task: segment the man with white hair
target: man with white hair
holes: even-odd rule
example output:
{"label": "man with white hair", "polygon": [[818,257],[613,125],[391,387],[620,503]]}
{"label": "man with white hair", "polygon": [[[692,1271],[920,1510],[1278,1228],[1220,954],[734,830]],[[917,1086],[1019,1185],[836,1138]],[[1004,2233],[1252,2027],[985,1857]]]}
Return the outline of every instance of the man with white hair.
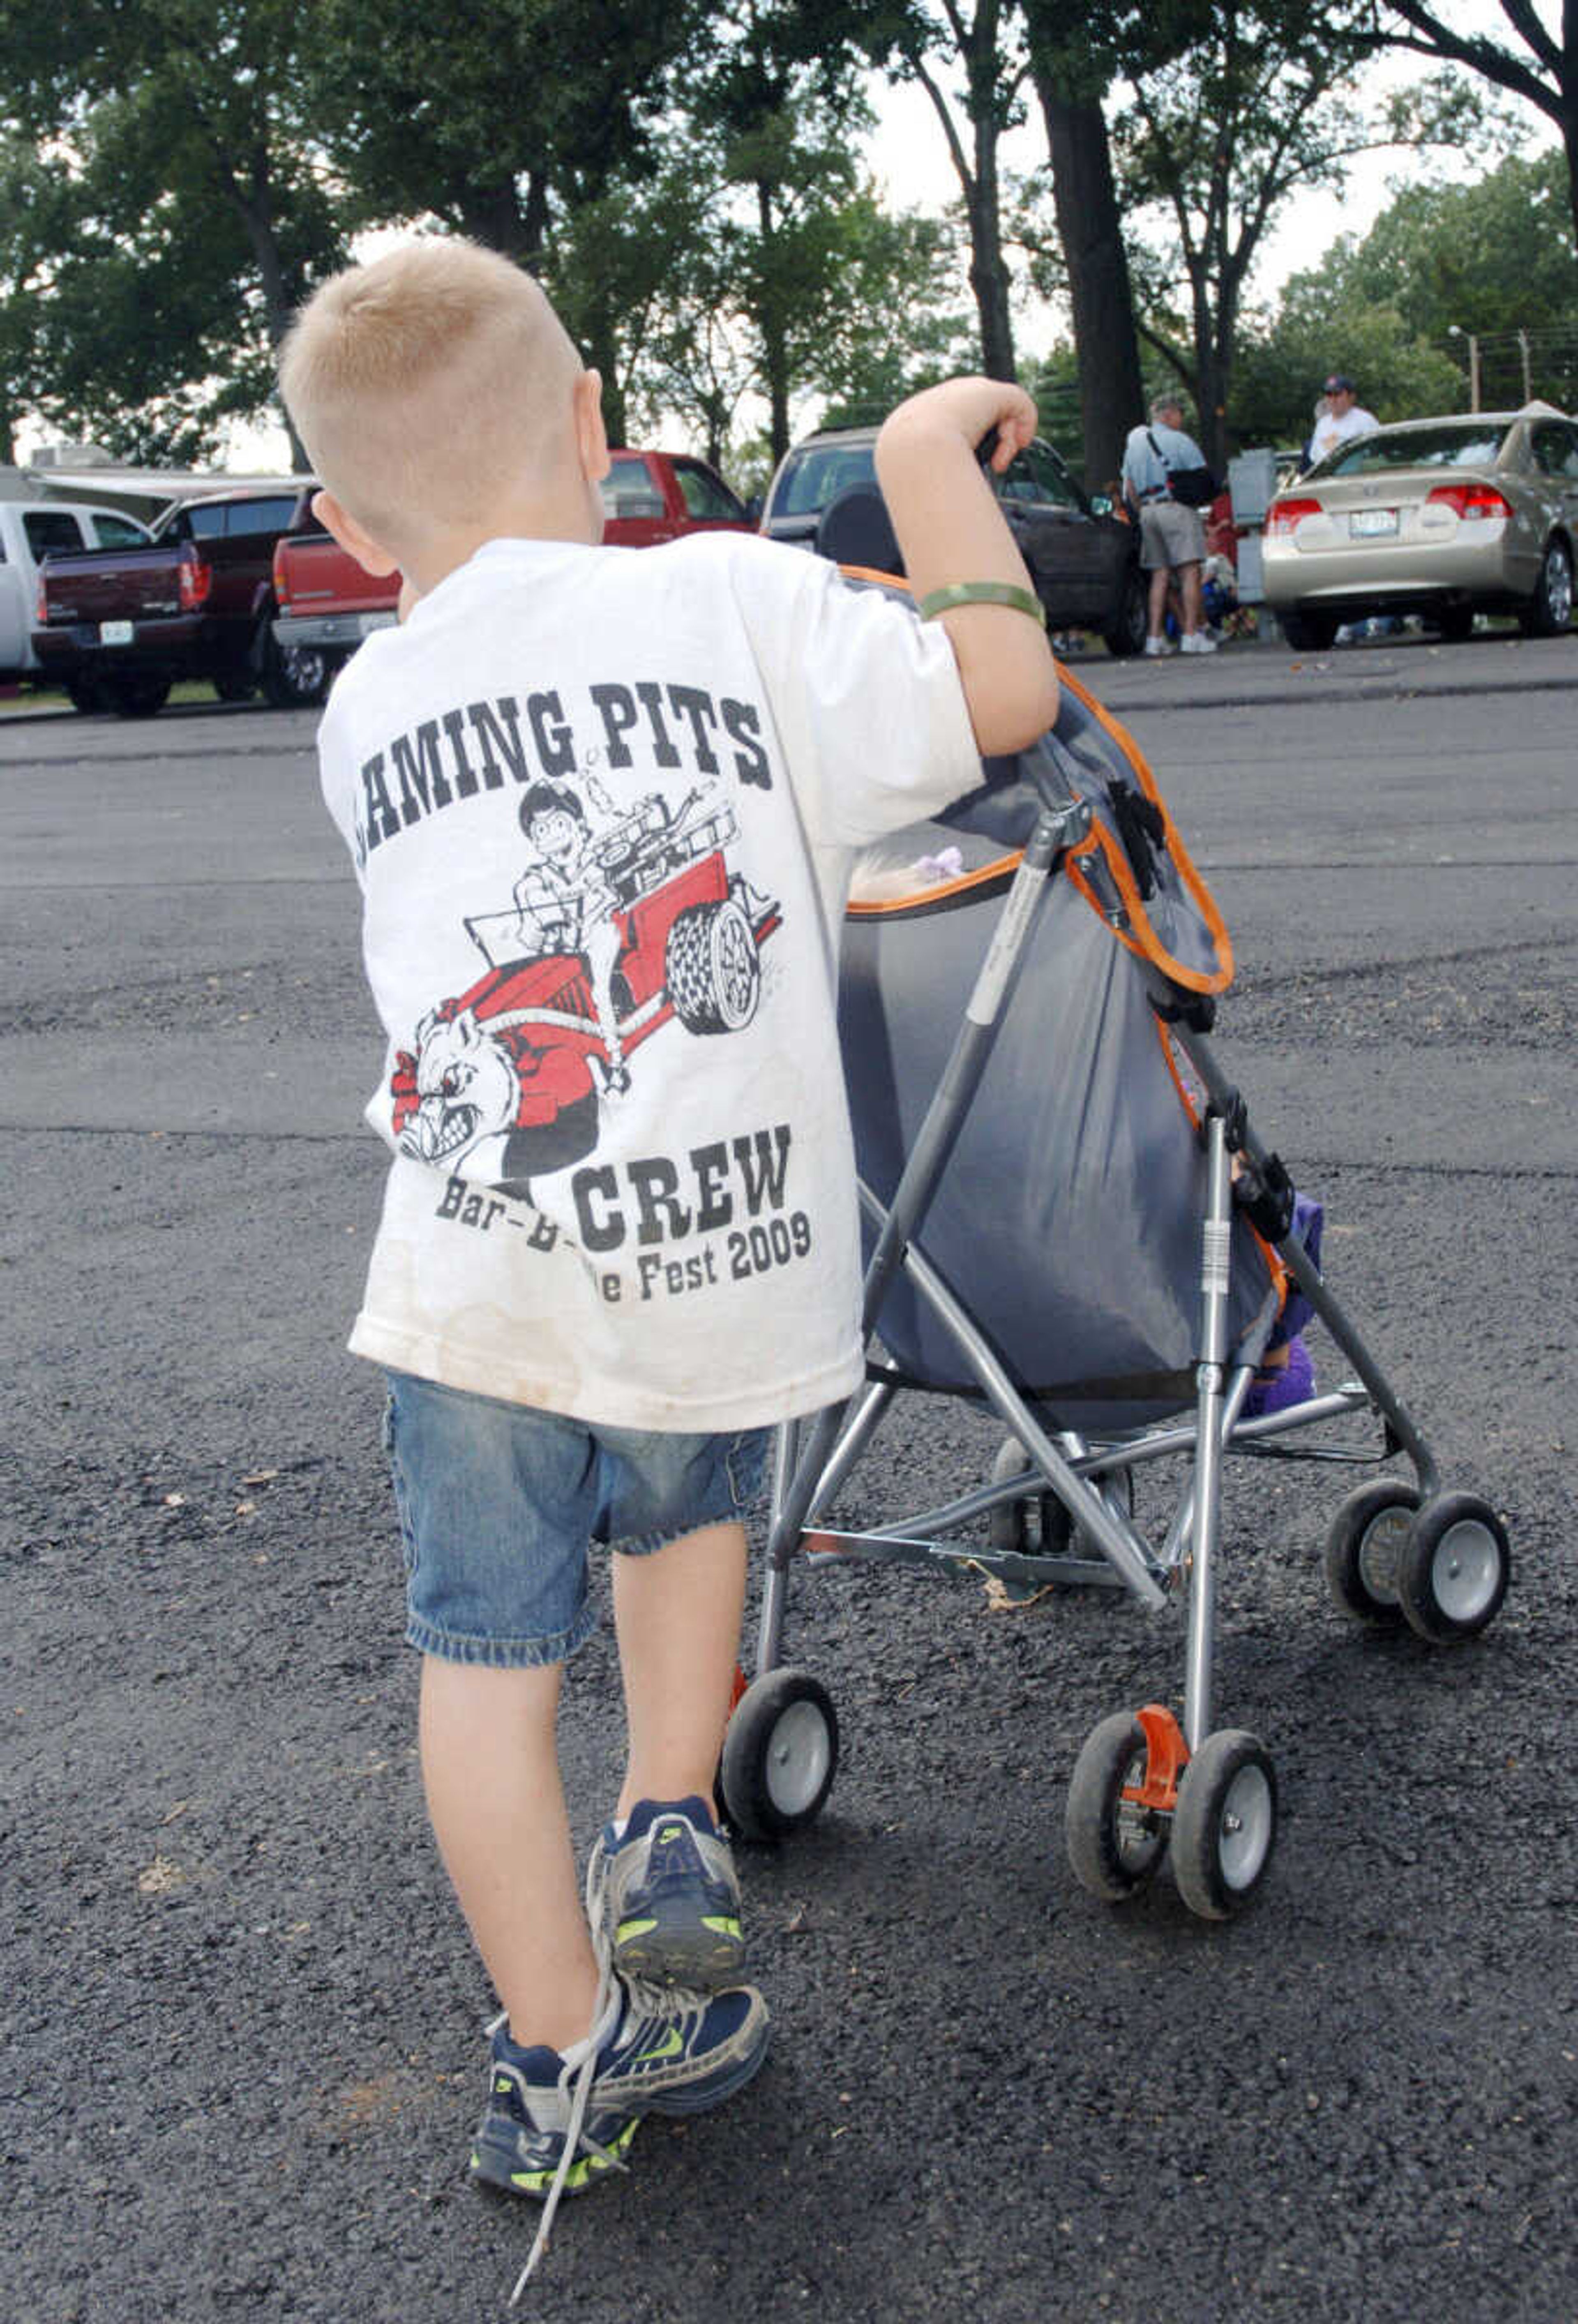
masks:
{"label": "man with white hair", "polygon": [[1151,424],[1133,428],[1127,438],[1121,472],[1124,499],[1136,512],[1141,532],[1141,563],[1149,576],[1147,657],[1170,655],[1174,650],[1163,632],[1169,587],[1176,575],[1182,610],[1181,650],[1188,654],[1211,653],[1216,646],[1203,623],[1201,576],[1205,551],[1204,525],[1199,509],[1174,495],[1172,475],[1206,468],[1204,455],[1184,429],[1182,402],[1176,390],[1163,390],[1151,401]]}

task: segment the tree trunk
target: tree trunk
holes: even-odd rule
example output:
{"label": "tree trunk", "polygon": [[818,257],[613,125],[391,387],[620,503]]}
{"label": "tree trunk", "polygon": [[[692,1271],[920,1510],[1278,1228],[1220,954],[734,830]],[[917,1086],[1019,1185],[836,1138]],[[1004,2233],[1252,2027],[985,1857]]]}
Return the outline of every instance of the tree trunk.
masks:
{"label": "tree trunk", "polygon": [[995,152],[981,157],[966,197],[971,250],[969,279],[977,307],[984,374],[992,379],[1011,382],[1017,378],[1009,299],[1009,273],[1002,253]]}
{"label": "tree trunk", "polygon": [[1092,491],[1103,490],[1119,473],[1127,430],[1144,418],[1144,393],[1130,281],[1116,199],[1106,122],[1099,99],[1076,101],[1060,98],[1049,76],[1038,69],[1034,78],[1045,124],[1053,177],[1055,210],[1069,276],[1079,374],[1086,484]]}
{"label": "tree trunk", "polygon": [[936,111],[965,205],[971,252],[968,276],[977,309],[983,369],[987,376],[1010,382],[1016,378],[1007,268],[1002,251],[999,194],[997,98],[997,7],[983,5],[970,27],[955,26],[967,79],[972,149],[967,155],[945,94],[922,51],[910,46],[904,51],[906,65]]}
{"label": "tree trunk", "polygon": [[[267,151],[254,152],[245,180],[221,160],[226,190],[242,220],[252,248],[263,298],[270,344],[278,348],[292,318],[293,306],[287,289],[284,264],[274,224],[271,171]],[[311,463],[290,415],[276,393],[275,402],[289,438],[292,470],[298,474],[309,473]]]}
{"label": "tree trunk", "polygon": [[790,380],[785,331],[776,306],[779,295],[770,255],[775,232],[771,181],[758,180],[757,187],[758,220],[763,255],[759,279],[763,293],[757,320],[761,343],[763,379],[769,407],[769,435],[774,466],[785,456],[790,445],[789,408]]}

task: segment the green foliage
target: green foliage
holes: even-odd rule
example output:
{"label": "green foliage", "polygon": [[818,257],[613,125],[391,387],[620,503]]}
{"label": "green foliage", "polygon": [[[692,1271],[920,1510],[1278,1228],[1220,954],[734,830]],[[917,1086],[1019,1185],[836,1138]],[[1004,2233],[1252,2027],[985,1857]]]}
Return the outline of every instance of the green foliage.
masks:
{"label": "green foliage", "polygon": [[1275,315],[1257,318],[1243,348],[1234,403],[1234,425],[1247,441],[1303,442],[1321,378],[1336,364],[1358,379],[1362,400],[1384,420],[1468,407],[1468,333],[1481,339],[1485,404],[1522,401],[1521,361],[1512,359],[1518,332],[1529,334],[1534,391],[1570,410],[1578,401],[1578,264],[1566,233],[1567,173],[1562,156],[1554,151],[1531,159],[1511,157],[1473,185],[1423,185],[1399,190],[1365,237],[1343,236],[1317,265],[1289,281]]}
{"label": "green foliage", "polygon": [[271,350],[291,310],[317,274],[339,259],[353,216],[318,170],[298,60],[307,0],[161,0],[160,5],[104,0],[67,12],[20,0],[0,23],[0,71],[7,74],[17,116],[61,172],[55,245],[28,286],[34,410],[65,431],[96,436],[129,456],[200,457],[211,453],[229,417],[258,411],[271,392]]}
{"label": "green foliage", "polygon": [[1554,148],[1533,158],[1509,157],[1489,175],[1472,185],[1426,184],[1399,190],[1353,256],[1353,286],[1363,295],[1390,300],[1420,337],[1444,338],[1452,325],[1483,337],[1514,332],[1537,319],[1578,316],[1578,258],[1566,228],[1571,200],[1567,168],[1561,153]]}
{"label": "green foliage", "polygon": [[431,217],[531,264],[540,258],[555,211],[604,196],[616,178],[648,163],[675,64],[704,17],[698,0],[491,0],[482,22],[474,12],[434,7],[429,0],[382,0],[372,14],[363,0],[314,0],[306,62],[319,99],[319,134],[338,171],[385,224]]}

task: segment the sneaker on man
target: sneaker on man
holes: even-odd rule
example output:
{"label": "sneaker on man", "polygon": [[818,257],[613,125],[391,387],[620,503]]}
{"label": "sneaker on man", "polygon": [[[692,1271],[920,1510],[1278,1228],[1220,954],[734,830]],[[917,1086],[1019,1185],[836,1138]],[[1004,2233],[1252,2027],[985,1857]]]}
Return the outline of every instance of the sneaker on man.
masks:
{"label": "sneaker on man", "polygon": [[1203,630],[1185,634],[1181,641],[1181,651],[1187,654],[1210,654],[1217,650],[1216,642],[1208,633]]}
{"label": "sneaker on man", "polygon": [[617,1980],[598,2026],[567,2052],[515,2043],[505,2023],[492,2033],[488,2103],[470,2151],[471,2175],[491,2186],[540,2200],[581,2192],[626,2166],[624,2158],[643,2115],[690,2116],[710,2110],[745,2086],[756,2073],[766,2053],[770,2028],[766,2004],[754,1988],[739,1987],[712,1996],[655,1989]]}
{"label": "sneaker on man", "polygon": [[693,1795],[674,1803],[642,1800],[633,1808],[621,1833],[610,1822],[595,1843],[587,1879],[587,1905],[595,1940],[605,1942],[618,1974],[702,1991],[719,1989],[739,1978],[745,1958],[739,1883],[730,1849],[702,1798]]}
{"label": "sneaker on man", "polygon": [[1147,636],[1143,652],[1147,658],[1162,658],[1173,654],[1177,650],[1170,641],[1161,636]]}

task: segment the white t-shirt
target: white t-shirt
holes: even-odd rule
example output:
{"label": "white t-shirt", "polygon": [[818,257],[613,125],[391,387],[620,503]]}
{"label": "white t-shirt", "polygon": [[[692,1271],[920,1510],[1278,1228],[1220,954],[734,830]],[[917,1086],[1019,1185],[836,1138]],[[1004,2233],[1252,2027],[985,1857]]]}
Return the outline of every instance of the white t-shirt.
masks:
{"label": "white t-shirt", "polygon": [[335,684],[318,736],[325,798],[353,855],[362,891],[364,964],[390,1047],[367,1116],[396,1152],[353,1349],[381,1362],[460,1388],[614,1425],[708,1431],[756,1425],[821,1407],[859,1384],[859,1259],[853,1160],[834,1017],[839,927],[853,851],[974,788],[980,765],[947,635],[878,591],[850,589],[827,560],[750,536],[718,533],[641,550],[516,540],[491,541],[417,605],[405,625],[370,637]]}
{"label": "white t-shirt", "polygon": [[1311,440],[1312,463],[1323,459],[1349,439],[1376,430],[1380,424],[1375,415],[1355,404],[1339,418],[1327,413],[1316,423]]}

